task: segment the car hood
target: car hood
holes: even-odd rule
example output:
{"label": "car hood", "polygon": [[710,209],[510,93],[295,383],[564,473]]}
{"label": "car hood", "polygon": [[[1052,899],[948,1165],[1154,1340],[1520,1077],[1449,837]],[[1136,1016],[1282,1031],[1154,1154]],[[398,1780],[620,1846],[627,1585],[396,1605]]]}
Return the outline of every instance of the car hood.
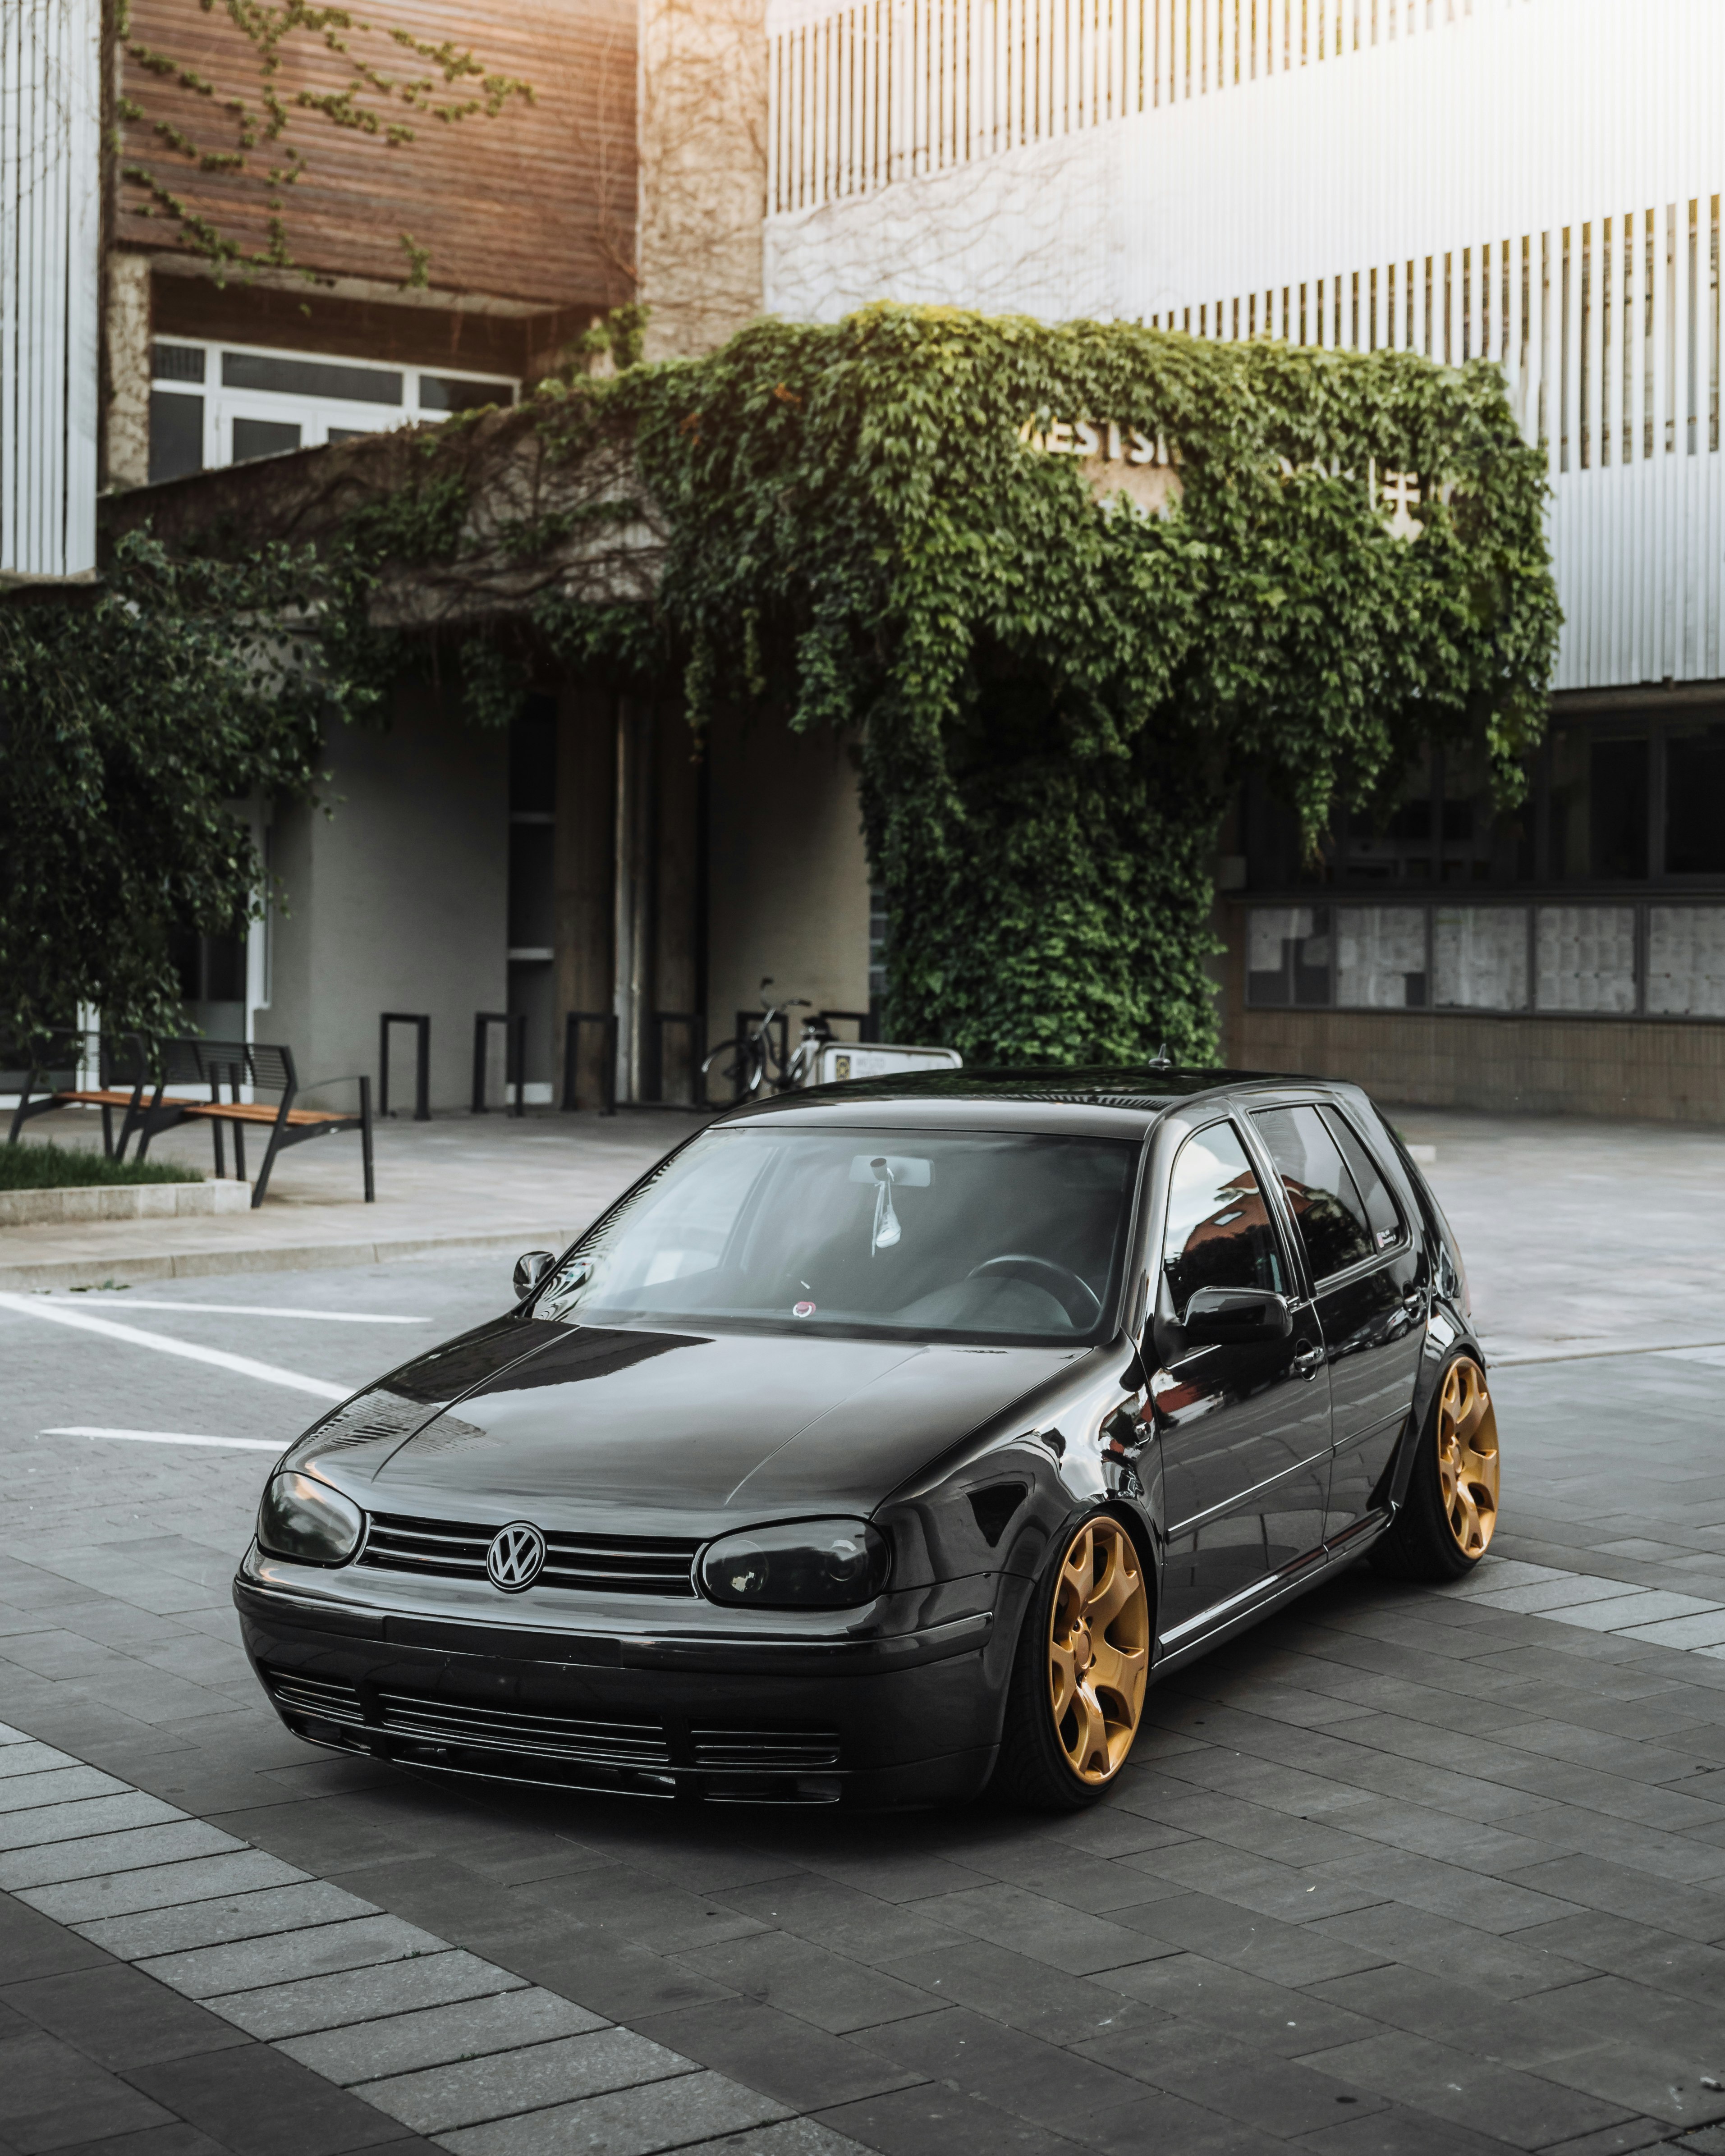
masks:
{"label": "car hood", "polygon": [[983,1423],[1070,1368],[1083,1350],[954,1346],[573,1327],[507,1318],[434,1352],[347,1404],[293,1447],[288,1461],[351,1486],[371,1510],[483,1518],[526,1510],[547,1527],[602,1508],[622,1513],[789,1515],[830,1507],[866,1510]]}

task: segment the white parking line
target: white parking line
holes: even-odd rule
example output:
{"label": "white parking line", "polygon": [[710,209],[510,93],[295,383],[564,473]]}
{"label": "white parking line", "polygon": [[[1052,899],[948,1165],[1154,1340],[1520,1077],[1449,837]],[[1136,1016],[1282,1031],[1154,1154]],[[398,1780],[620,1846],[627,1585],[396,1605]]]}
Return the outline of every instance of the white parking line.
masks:
{"label": "white parking line", "polygon": [[93,1439],[105,1439],[206,1447],[262,1450],[280,1454],[291,1440],[233,1438],[222,1436],[86,1426],[58,1426],[38,1431],[38,1436],[63,1435]]}
{"label": "white parking line", "polygon": [[334,1384],[264,1363],[116,1322],[41,1298],[0,1291],[0,1308],[111,1337],[118,1341],[198,1362],[332,1401],[346,1400],[355,1388]]}
{"label": "white parking line", "polygon": [[429,1321],[418,1317],[302,1309],[284,1306],[250,1306],[145,1299],[126,1292],[122,1305],[119,1291],[106,1296],[94,1291],[80,1299],[81,1306],[187,1312],[367,1324],[423,1325]]}

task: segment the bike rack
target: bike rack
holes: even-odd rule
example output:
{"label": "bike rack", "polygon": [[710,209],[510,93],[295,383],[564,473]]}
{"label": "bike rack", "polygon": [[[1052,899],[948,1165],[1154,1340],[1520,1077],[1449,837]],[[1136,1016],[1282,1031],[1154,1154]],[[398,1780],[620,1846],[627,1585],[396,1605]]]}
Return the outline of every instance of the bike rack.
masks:
{"label": "bike rack", "polygon": [[379,1076],[377,1113],[380,1119],[389,1116],[390,1028],[397,1024],[408,1024],[415,1028],[415,1102],[413,1119],[417,1122],[429,1121],[430,1015],[386,1011],[379,1015]]}
{"label": "bike rack", "polygon": [[[651,1036],[650,1064],[651,1101],[640,1104],[688,1108],[704,1113],[707,1105],[699,1096],[704,1091],[700,1068],[706,1050],[706,1023],[705,1013],[655,1011],[650,1014]],[[690,1029],[691,1098],[686,1102],[668,1101],[665,1096],[665,1028],[671,1024],[682,1024]]]}
{"label": "bike rack", "polygon": [[524,1068],[527,1014],[523,1013],[477,1012],[475,1019],[471,1113],[488,1113],[485,1100],[485,1064],[488,1028],[499,1024],[506,1029],[506,1093],[512,1085],[515,1093],[514,1106],[506,1111],[514,1118],[524,1116]]}
{"label": "bike rack", "polygon": [[616,1114],[616,1073],[619,1024],[614,1011],[570,1011],[565,1018],[563,1076],[560,1108],[564,1111],[578,1111],[578,1069],[581,1027],[595,1024],[601,1028],[601,1114],[609,1116]]}
{"label": "bike rack", "polygon": [[855,1023],[858,1027],[857,1043],[862,1045],[874,1041],[878,1036],[878,1014],[872,1011],[850,1011],[829,1009],[813,1014],[816,1018],[829,1021],[838,1020]]}

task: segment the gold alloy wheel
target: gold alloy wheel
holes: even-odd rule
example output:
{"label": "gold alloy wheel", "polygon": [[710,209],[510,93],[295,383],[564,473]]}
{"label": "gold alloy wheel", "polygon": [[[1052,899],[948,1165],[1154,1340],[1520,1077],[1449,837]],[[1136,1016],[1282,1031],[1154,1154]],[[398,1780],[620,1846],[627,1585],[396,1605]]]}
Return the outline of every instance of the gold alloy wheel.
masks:
{"label": "gold alloy wheel", "polygon": [[1050,1620],[1050,1697],[1057,1738],[1072,1772],[1092,1785],[1110,1781],[1127,1758],[1139,1723],[1148,1672],[1150,1638],[1149,1600],[1137,1550],[1122,1523],[1104,1514],[1087,1522],[1075,1537],[1063,1559]]}
{"label": "gold alloy wheel", "polygon": [[1498,1437],[1493,1408],[1482,1369],[1471,1359],[1464,1357],[1452,1364],[1445,1377],[1439,1405],[1437,1439],[1441,1503],[1457,1548],[1471,1559],[1481,1556],[1491,1539],[1497,1519],[1500,1481]]}

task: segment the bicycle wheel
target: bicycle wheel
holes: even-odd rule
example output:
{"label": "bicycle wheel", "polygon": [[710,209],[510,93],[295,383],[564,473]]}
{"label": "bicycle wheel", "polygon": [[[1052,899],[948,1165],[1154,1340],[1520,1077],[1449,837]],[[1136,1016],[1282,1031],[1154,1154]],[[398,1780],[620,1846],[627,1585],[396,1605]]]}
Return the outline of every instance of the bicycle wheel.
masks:
{"label": "bicycle wheel", "polygon": [[732,1038],[711,1050],[701,1065],[703,1099],[715,1069],[721,1083],[729,1087],[733,1102],[751,1096],[758,1090],[764,1076],[764,1058],[758,1045],[752,1038]]}

